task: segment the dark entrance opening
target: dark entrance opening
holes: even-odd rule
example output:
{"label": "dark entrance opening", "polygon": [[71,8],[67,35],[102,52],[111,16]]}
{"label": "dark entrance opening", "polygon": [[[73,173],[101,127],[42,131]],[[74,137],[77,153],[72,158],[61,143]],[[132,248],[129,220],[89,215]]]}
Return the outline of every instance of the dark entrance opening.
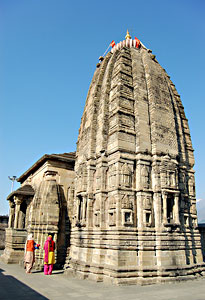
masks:
{"label": "dark entrance opening", "polygon": [[83,212],[83,202],[82,204],[83,199],[81,195],[78,196],[79,202],[79,207],[78,216],[78,220],[81,221],[82,220]]}
{"label": "dark entrance opening", "polygon": [[168,194],[167,201],[167,222],[169,223],[173,223],[173,218],[174,218],[173,214],[174,200],[174,195],[170,194]]}
{"label": "dark entrance opening", "polygon": [[23,229],[25,228],[26,213],[27,207],[26,201],[23,201],[20,206],[20,211],[22,215],[21,218],[21,224],[19,224],[19,227]]}

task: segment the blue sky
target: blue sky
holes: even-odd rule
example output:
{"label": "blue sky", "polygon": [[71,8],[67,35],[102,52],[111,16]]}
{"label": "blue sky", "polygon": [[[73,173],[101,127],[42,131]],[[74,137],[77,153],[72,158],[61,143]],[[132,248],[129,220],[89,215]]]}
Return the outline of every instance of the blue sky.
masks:
{"label": "blue sky", "polygon": [[[107,1],[31,0],[0,0],[0,142],[0,215],[8,213],[8,205],[6,198],[11,189],[11,181],[7,178],[14,175],[19,176],[38,159],[46,153],[59,153],[75,151],[78,131],[87,93],[99,56],[103,54],[112,39],[118,42],[124,39],[128,27],[132,37],[137,36],[147,48],[151,48],[159,62],[167,71],[175,85],[181,97],[189,123],[195,155],[196,184],[197,198],[202,200],[198,202],[198,212],[201,219],[205,218],[205,187],[204,176],[205,164],[204,151],[205,147],[204,130],[204,114],[205,104],[204,93],[205,77],[204,73],[205,67],[205,0],[169,0],[123,1],[119,0]],[[19,187],[16,182],[15,188]]]}

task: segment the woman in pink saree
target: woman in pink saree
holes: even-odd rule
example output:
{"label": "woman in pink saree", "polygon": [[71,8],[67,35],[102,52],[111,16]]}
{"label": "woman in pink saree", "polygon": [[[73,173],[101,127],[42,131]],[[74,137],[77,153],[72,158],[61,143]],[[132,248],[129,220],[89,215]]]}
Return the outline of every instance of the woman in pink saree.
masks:
{"label": "woman in pink saree", "polygon": [[55,243],[52,238],[52,235],[49,235],[44,245],[44,252],[45,250],[44,259],[44,274],[47,275],[51,275],[52,273],[53,267],[54,262],[55,264],[55,257],[54,253],[55,247]]}

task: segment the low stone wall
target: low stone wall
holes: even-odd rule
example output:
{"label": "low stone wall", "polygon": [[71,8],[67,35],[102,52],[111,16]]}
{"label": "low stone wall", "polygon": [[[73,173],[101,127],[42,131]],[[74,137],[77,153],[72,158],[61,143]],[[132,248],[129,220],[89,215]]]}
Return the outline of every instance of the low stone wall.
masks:
{"label": "low stone wall", "polygon": [[4,249],[5,247],[5,230],[8,226],[8,216],[0,216],[0,250]]}
{"label": "low stone wall", "polygon": [[5,247],[3,255],[1,256],[1,260],[5,262],[6,263],[12,264],[13,263],[21,263],[24,257],[24,250],[27,233],[28,232],[24,229],[19,229],[7,228],[6,231]]}

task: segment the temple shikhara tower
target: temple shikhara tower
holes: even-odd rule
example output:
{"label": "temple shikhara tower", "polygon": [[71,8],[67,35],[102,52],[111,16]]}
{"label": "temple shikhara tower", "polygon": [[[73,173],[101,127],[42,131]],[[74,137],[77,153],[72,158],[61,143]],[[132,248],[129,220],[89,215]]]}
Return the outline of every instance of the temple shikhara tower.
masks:
{"label": "temple shikhara tower", "polygon": [[[147,284],[188,278],[203,273],[204,269],[199,231],[197,222],[193,149],[187,120],[179,94],[167,73],[160,65],[153,54],[137,38],[132,39],[127,31],[126,39],[119,43],[112,42],[112,49],[98,62],[88,93],[79,131],[76,154],[66,154],[46,158],[52,162],[46,164],[46,160],[33,166],[21,179],[22,187],[8,197],[11,208],[10,225],[7,236],[7,246],[4,256],[8,258],[10,254],[15,252],[11,240],[12,235],[33,231],[35,236],[42,243],[48,230],[54,232],[57,243],[59,261],[64,263],[65,272],[100,281],[110,281],[117,284]],[[21,205],[23,207],[26,222],[18,229],[18,221],[15,213],[19,215]],[[29,197],[16,201],[18,195],[25,185],[30,193]],[[42,261],[42,255],[39,254],[38,267]],[[28,205],[22,205],[26,200]],[[39,178],[40,169],[42,174]]]}
{"label": "temple shikhara tower", "polygon": [[197,226],[196,203],[193,166],[194,162],[193,149],[188,124],[180,97],[166,72],[159,64],[150,50],[146,49],[137,39],[132,40],[128,33],[125,40],[113,46],[112,51],[107,54],[96,70],[91,83],[82,117],[77,146],[75,169],[76,174],[75,187],[75,202],[74,214],[78,227],[73,227],[71,236],[70,267],[83,275],[100,280],[111,280],[118,283],[149,283],[195,273],[202,262],[200,239]]}

